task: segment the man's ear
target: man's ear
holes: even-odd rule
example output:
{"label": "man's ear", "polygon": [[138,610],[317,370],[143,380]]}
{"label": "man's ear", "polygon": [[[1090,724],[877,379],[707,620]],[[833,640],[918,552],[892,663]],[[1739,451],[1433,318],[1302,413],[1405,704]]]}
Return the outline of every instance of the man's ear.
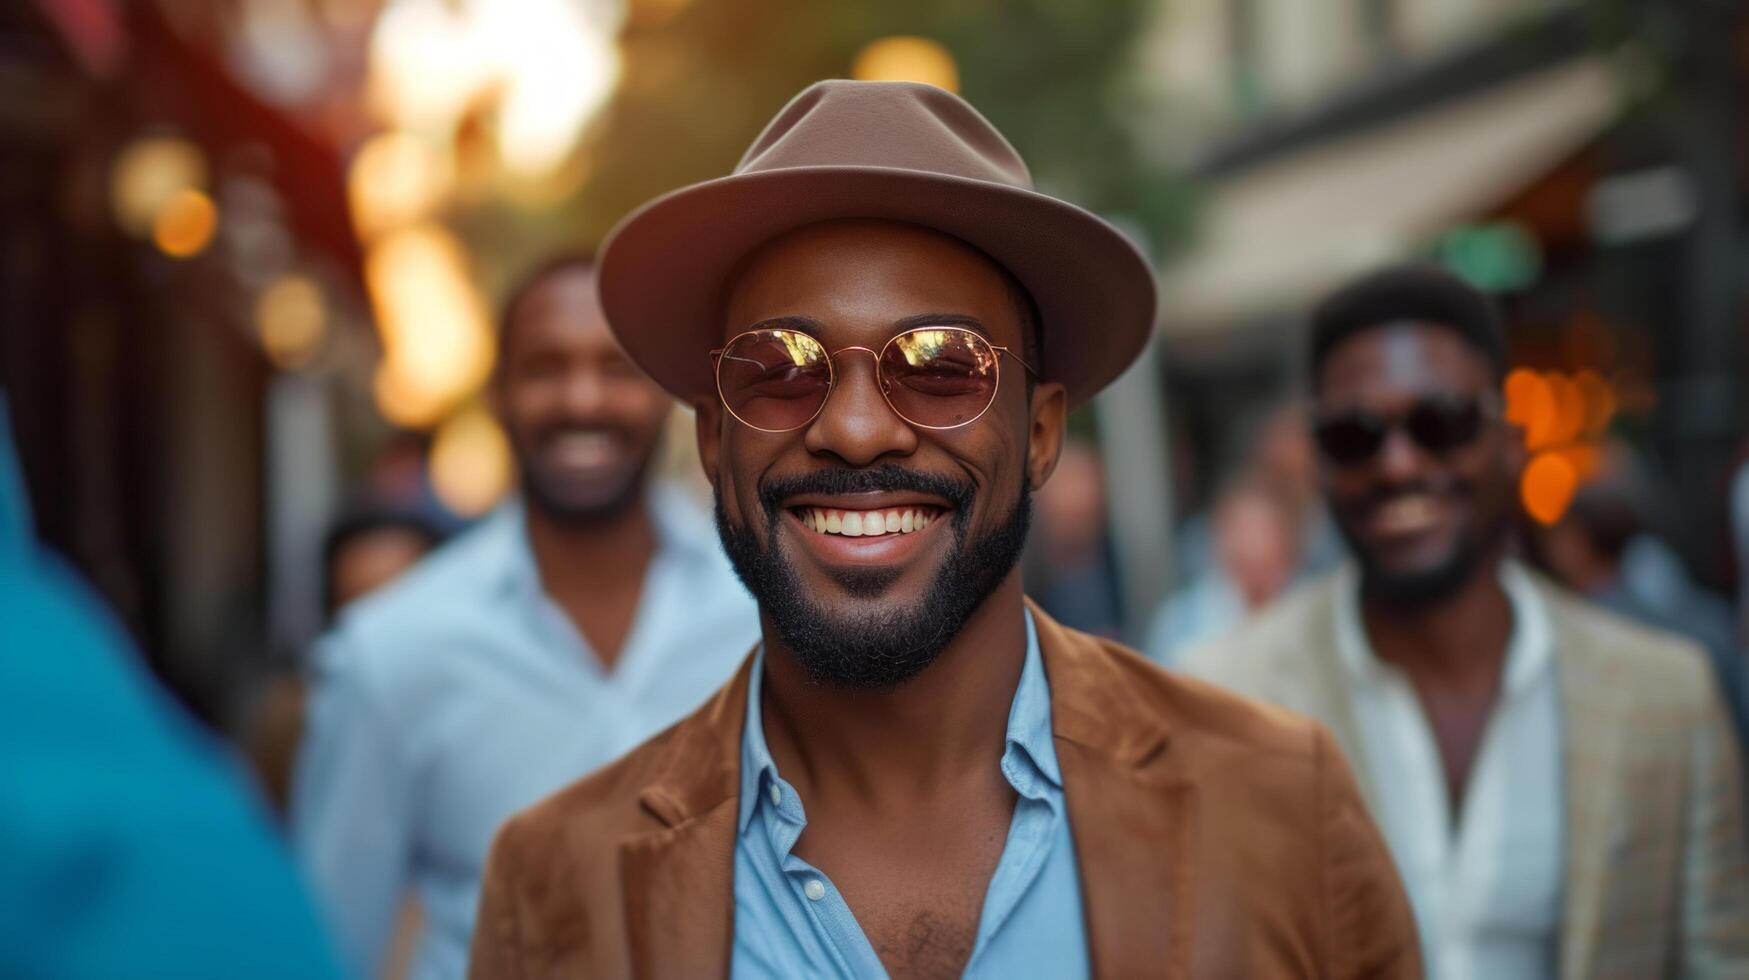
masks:
{"label": "man's ear", "polygon": [[1037,382],[1034,387],[1031,402],[1031,421],[1028,446],[1027,471],[1030,489],[1036,491],[1045,484],[1057,464],[1066,431],[1067,401],[1066,390],[1062,384],[1053,382]]}
{"label": "man's ear", "polygon": [[695,414],[696,440],[701,466],[706,477],[714,488],[718,483],[718,464],[721,436],[722,409],[721,402],[714,398],[698,398],[693,404]]}

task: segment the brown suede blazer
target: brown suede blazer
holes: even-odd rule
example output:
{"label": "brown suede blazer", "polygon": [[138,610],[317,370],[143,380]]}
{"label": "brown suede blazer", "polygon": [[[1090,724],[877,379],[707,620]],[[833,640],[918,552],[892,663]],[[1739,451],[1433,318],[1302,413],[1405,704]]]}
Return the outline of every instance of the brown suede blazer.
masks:
{"label": "brown suede blazer", "polygon": [[[1245,978],[1411,978],[1421,976],[1414,920],[1391,858],[1368,816],[1350,769],[1329,735],[1314,722],[1159,669],[1128,650],[1056,624],[1034,607],[1081,886],[1092,967],[1102,977]],[[745,664],[732,681],[692,715],[611,765],[513,818],[497,834],[488,863],[469,970],[475,980],[563,977],[720,977],[728,974],[733,934],[733,860],[749,667]]]}

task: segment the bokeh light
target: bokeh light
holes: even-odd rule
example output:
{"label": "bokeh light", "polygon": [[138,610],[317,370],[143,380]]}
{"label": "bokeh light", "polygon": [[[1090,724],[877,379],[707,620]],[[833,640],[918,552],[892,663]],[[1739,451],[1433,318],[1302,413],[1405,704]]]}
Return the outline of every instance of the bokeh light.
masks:
{"label": "bokeh light", "polygon": [[444,505],[458,514],[471,517],[484,513],[500,500],[510,487],[513,463],[507,440],[497,421],[477,404],[465,408],[443,423],[434,434],[430,460],[430,475],[434,492]]}
{"label": "bokeh light", "polygon": [[369,96],[378,115],[394,125],[420,132],[450,134],[466,114],[484,104],[497,109],[497,151],[507,170],[520,177],[539,177],[562,165],[618,81],[622,63],[615,42],[624,13],[623,5],[587,6],[563,0],[393,0],[378,21],[370,42]]}
{"label": "bokeh light", "polygon": [[114,217],[120,227],[134,236],[144,238],[153,232],[155,223],[166,204],[183,191],[204,188],[207,182],[207,166],[201,150],[189,141],[169,136],[136,140],[123,149],[113,162],[110,178],[110,202]]}
{"label": "bokeh light", "polygon": [[424,223],[391,233],[370,246],[366,259],[366,278],[385,354],[375,392],[384,416],[402,425],[426,426],[436,422],[443,412],[477,389],[489,375],[495,354],[495,342],[484,300],[471,277],[466,252],[454,235],[436,224]]}
{"label": "bokeh light", "polygon": [[1586,416],[1584,400],[1579,388],[1568,376],[1561,372],[1552,371],[1544,374],[1544,379],[1553,398],[1554,408],[1552,423],[1542,442],[1531,448],[1540,448],[1545,445],[1552,446],[1565,446],[1578,437],[1584,425]]}
{"label": "bokeh light", "polygon": [[202,191],[191,188],[185,188],[171,196],[158,211],[152,222],[152,238],[157,247],[167,255],[183,259],[192,257],[202,252],[211,241],[218,227],[219,217],[218,208],[212,199]]}
{"label": "bokeh light", "polygon": [[1533,519],[1546,526],[1556,524],[1564,514],[1578,488],[1579,478],[1571,461],[1561,452],[1544,452],[1535,456],[1525,468],[1521,477],[1520,495],[1523,506]]}
{"label": "bokeh light", "polygon": [[281,368],[294,369],[308,363],[326,339],[327,317],[323,294],[319,285],[307,276],[293,274],[281,277],[263,291],[257,301],[255,312],[256,324],[263,347],[271,361]]}
{"label": "bokeh light", "polygon": [[959,90],[958,67],[952,55],[941,43],[927,38],[914,36],[891,36],[872,41],[860,51],[853,62],[852,77],[861,80],[924,82],[954,92]]}
{"label": "bokeh light", "polygon": [[378,363],[372,379],[372,398],[377,411],[385,420],[399,427],[411,429],[428,428],[441,418],[449,404],[443,399],[410,385],[386,360]]}
{"label": "bokeh light", "polygon": [[1523,430],[1526,445],[1533,448],[1546,444],[1555,424],[1556,407],[1555,396],[1544,378],[1537,372],[1524,368],[1511,370],[1505,380],[1504,389],[1506,404],[1505,413],[1507,420]]}
{"label": "bokeh light", "polygon": [[393,130],[378,134],[367,141],[354,157],[348,172],[348,195],[355,226],[362,237],[368,239],[426,218],[437,210],[453,189],[454,175],[450,161],[426,140],[402,130]]}

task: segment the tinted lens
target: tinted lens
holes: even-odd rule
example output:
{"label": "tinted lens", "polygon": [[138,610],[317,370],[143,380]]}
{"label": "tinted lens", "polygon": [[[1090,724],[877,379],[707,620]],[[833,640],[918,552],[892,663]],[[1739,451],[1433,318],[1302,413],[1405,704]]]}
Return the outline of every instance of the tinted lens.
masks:
{"label": "tinted lens", "polygon": [[1359,464],[1371,458],[1382,445],[1387,428],[1384,420],[1366,413],[1350,413],[1321,420],[1314,428],[1314,438],[1321,453],[1332,462],[1343,465]]}
{"label": "tinted lens", "polygon": [[1430,399],[1416,403],[1405,417],[1405,428],[1417,444],[1429,452],[1442,453],[1467,445],[1477,437],[1481,429],[1482,413],[1475,399]]}
{"label": "tinted lens", "polygon": [[728,409],[745,424],[761,429],[781,431],[802,427],[818,413],[830,389],[831,371],[827,353],[817,340],[806,334],[790,330],[776,329],[746,333],[734,339],[718,358],[717,371],[719,393]]}
{"label": "tinted lens", "polygon": [[930,327],[909,331],[892,339],[881,352],[880,371],[886,396],[893,409],[910,423],[927,428],[947,428],[965,424],[979,417],[993,401],[998,379],[997,351],[979,335],[966,329]]}

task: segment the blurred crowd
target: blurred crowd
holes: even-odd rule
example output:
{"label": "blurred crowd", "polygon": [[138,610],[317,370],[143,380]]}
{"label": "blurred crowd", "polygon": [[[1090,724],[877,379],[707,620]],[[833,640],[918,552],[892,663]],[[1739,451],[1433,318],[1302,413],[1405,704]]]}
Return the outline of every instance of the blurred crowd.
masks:
{"label": "blurred crowd", "polygon": [[[1704,819],[1615,842],[1643,863],[1693,861],[1687,892],[1647,899],[1694,912],[1674,940],[1603,900],[1581,925],[1551,889],[1584,826],[1548,788],[1616,765],[1670,798],[1742,783],[1749,750],[1749,439],[1741,193],[1749,29],[1732,20],[1736,48],[1684,62],[1693,23],[1626,3],[1669,31],[1598,53],[1585,46],[1610,4],[1552,4],[1540,20],[1509,4],[1535,57],[1486,47],[1496,24],[1440,30],[1430,3],[1364,3],[1367,59],[1283,68],[1282,91],[1359,92],[1325,117],[1286,98],[1265,114],[1259,65],[1294,36],[1338,33],[1250,3],[1179,5],[1183,37],[1219,36],[1223,62],[1162,27],[1139,43],[1177,79],[1219,75],[1235,92],[1220,113],[1188,97],[1086,107],[1122,87],[1076,62],[1072,97],[1000,92],[1037,72],[999,57],[958,67],[942,46],[903,33],[875,43],[821,15],[819,55],[762,40],[748,69],[720,38],[780,33],[741,5],[649,0],[614,6],[628,66],[618,109],[590,124],[612,84],[580,68],[605,30],[565,3],[535,4],[557,42],[540,60],[474,52],[475,88],[439,93],[413,37],[517,34],[481,4],[380,3],[353,21],[342,3],[239,4],[235,16],[202,5],[38,1],[0,16],[0,68],[62,58],[93,81],[43,113],[104,105],[103,136],[49,129],[23,96],[0,106],[1,163],[4,245],[53,244],[0,264],[0,297],[45,326],[0,337],[0,759],[0,976],[461,977],[490,843],[507,818],[665,729],[720,685],[760,638],[760,614],[722,553],[686,412],[643,375],[614,342],[597,296],[590,242],[633,200],[712,168],[794,77],[834,72],[853,33],[856,69],[955,86],[975,69],[1045,178],[1132,222],[1159,248],[1166,304],[1185,298],[1125,390],[1076,414],[1054,475],[1038,492],[1023,567],[1027,593],[1059,623],[1130,645],[1155,663],[1317,716],[1339,735],[1410,888],[1433,976],[1556,975],[1505,932],[1615,927],[1652,950],[1749,932],[1742,867],[1737,806],[1706,800]],[[1576,128],[1561,142],[1492,101],[1470,114],[1500,125],[1396,133],[1409,147],[1479,145],[1509,129],[1526,135],[1453,167],[1513,176],[1452,202],[1392,203],[1406,181],[1376,181],[1381,214],[1396,205],[1414,218],[1340,234],[1369,195],[1329,173],[1437,175],[1436,159],[1388,154],[1369,172],[1354,135],[1425,94],[1426,114],[1498,64],[1516,100]],[[1393,546],[1366,528],[1426,517],[1378,488],[1458,487],[1499,527],[1500,553],[1470,572],[1492,591],[1455,622],[1420,622],[1414,582],[1378,609],[1357,584]],[[1420,397],[1382,410],[1330,380],[1315,331],[1371,330],[1387,320],[1346,311],[1343,283],[1401,319],[1454,324],[1481,366],[1458,406]],[[1500,641],[1503,680],[1419,676],[1389,651],[1442,635]],[[1114,133],[1166,104],[1182,133],[1239,134],[1197,158]],[[1578,698],[1537,669],[1564,644],[1606,651],[1616,666]],[[305,68],[272,18],[323,23],[333,62],[293,98]],[[1556,712],[1644,737],[1589,770]],[[187,100],[216,122],[196,135],[108,134]],[[1088,44],[1130,45],[1154,5],[1131,3],[1088,30]],[[1241,235],[1251,200],[1311,223],[1276,242]],[[351,169],[307,170],[305,127],[350,148]],[[121,107],[133,63],[175,78],[174,91]],[[1180,172],[1208,185],[1204,239],[1193,242]],[[1625,137],[1591,96],[1606,70],[1620,75]],[[168,273],[212,243],[240,272]],[[1535,887],[1502,897],[1482,878],[1514,860]],[[1499,811],[1465,846],[1466,788]],[[392,122],[374,132],[360,96],[369,74]],[[165,347],[141,347],[133,311],[150,327],[179,324]],[[1430,750],[1399,727],[1416,703],[1427,708]],[[751,80],[733,98],[696,92],[743,68]],[[668,118],[652,107],[684,89],[697,111]],[[1437,342],[1422,340],[1403,360],[1442,367]],[[1299,139],[1337,149],[1293,171]],[[70,217],[43,192],[67,169]],[[1425,76],[1385,75],[1436,48]],[[1646,131],[1689,153],[1666,167]],[[112,186],[81,165],[88,158],[117,161]],[[56,269],[89,258],[91,289]],[[1067,28],[1041,14],[1030,28],[1051,39]],[[1625,792],[1584,806],[1634,810]],[[207,35],[231,38],[223,58],[201,48]],[[546,81],[575,99],[529,99]],[[1521,916],[1470,909],[1479,894]],[[1489,460],[1440,469],[1481,445]],[[1424,470],[1379,475],[1411,455]]]}

